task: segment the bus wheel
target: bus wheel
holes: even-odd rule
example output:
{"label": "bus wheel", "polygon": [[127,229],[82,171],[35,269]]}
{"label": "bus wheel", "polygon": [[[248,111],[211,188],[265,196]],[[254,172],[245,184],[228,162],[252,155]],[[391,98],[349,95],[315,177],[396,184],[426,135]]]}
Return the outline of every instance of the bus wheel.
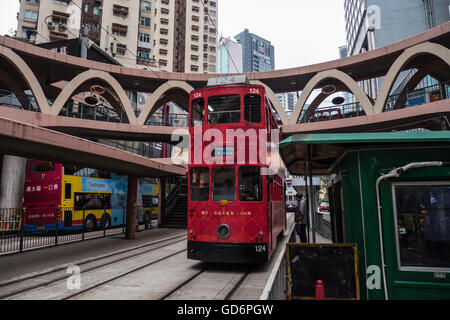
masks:
{"label": "bus wheel", "polygon": [[96,220],[94,216],[88,216],[86,219],[85,224],[85,228],[86,232],[91,232],[95,230]]}
{"label": "bus wheel", "polygon": [[147,212],[144,216],[144,221],[145,229],[148,229],[151,224],[151,217],[149,213]]}
{"label": "bus wheel", "polygon": [[105,229],[109,229],[111,226],[111,219],[109,215],[105,214],[104,216],[103,214],[102,220],[101,227]]}

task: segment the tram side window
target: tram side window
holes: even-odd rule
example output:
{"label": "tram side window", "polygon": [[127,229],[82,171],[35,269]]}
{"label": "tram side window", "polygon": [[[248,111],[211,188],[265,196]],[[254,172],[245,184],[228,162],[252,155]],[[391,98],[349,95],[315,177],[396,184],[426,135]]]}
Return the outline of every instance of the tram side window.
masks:
{"label": "tram side window", "polygon": [[236,192],[235,187],[235,168],[220,168],[218,169],[213,169],[213,201],[222,201],[220,200],[234,201]]}
{"label": "tram side window", "polygon": [[262,108],[261,103],[261,96],[257,95],[246,95],[244,98],[244,120],[249,123],[260,123],[261,121],[261,112]]}
{"label": "tram side window", "polygon": [[209,176],[209,169],[206,167],[199,168],[192,168],[191,171],[190,183],[191,197],[191,201],[201,202],[208,201],[209,197],[209,183],[210,185]]}
{"label": "tram side window", "polygon": [[424,185],[413,184],[399,184],[395,185],[395,204],[399,249],[400,264],[404,267],[445,268],[450,268],[450,184],[431,184]]}
{"label": "tram side window", "polygon": [[244,166],[239,168],[239,201],[262,201],[263,196],[262,193],[262,183],[261,168],[253,166]]}
{"label": "tram side window", "polygon": [[200,126],[202,125],[204,120],[205,106],[205,102],[203,98],[199,98],[201,99],[197,99],[192,102],[192,109],[191,122],[191,126]]}
{"label": "tram side window", "polygon": [[240,122],[241,116],[240,95],[228,95],[226,96],[216,96],[208,98],[208,124],[217,124],[238,123]]}

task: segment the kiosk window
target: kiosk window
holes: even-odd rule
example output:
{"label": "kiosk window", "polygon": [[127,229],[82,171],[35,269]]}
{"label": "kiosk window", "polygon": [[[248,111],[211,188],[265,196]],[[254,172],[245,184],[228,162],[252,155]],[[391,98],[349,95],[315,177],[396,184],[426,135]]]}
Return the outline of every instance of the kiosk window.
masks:
{"label": "kiosk window", "polygon": [[450,184],[440,184],[436,183],[416,184],[395,184],[393,188],[395,193],[395,206],[397,225],[397,233],[399,248],[399,253],[400,265],[404,267],[443,268],[450,268]]}
{"label": "kiosk window", "polygon": [[239,201],[262,201],[263,196],[262,195],[262,177],[260,173],[261,169],[260,167],[250,166],[239,167]]}
{"label": "kiosk window", "polygon": [[190,187],[191,191],[191,201],[208,201],[209,197],[209,169],[206,167],[199,168],[191,168],[191,179],[190,183],[191,183]]}
{"label": "kiosk window", "polygon": [[244,98],[244,118],[246,122],[251,123],[260,123],[261,121],[261,112],[262,108],[261,103],[261,96],[257,95],[246,95]]}
{"label": "kiosk window", "polygon": [[240,95],[229,95],[227,96],[216,96],[208,98],[208,124],[220,124],[235,123],[239,123],[241,118]]}
{"label": "kiosk window", "polygon": [[219,169],[213,169],[213,201],[222,201],[220,200],[235,201],[235,168],[221,168]]}

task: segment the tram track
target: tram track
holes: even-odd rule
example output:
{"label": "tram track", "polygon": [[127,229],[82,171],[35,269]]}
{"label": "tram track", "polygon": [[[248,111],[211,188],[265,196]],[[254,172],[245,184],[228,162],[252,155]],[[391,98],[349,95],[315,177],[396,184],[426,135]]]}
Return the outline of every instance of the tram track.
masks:
{"label": "tram track", "polygon": [[[68,266],[73,265],[79,267],[83,274],[91,272],[133,259],[138,257],[175,244],[186,241],[186,235],[183,234],[136,247],[115,252],[97,257],[83,260],[78,262],[64,265],[54,268],[16,278],[11,280],[0,283],[0,299],[9,299],[22,294],[55,284],[68,279],[72,275],[66,273]],[[128,271],[113,278],[119,278],[157,262],[168,258],[176,254],[186,251],[185,247],[184,249],[152,262],[133,268],[134,270]],[[66,296],[74,296],[78,294],[70,294]],[[105,282],[113,281],[115,279],[111,279]],[[103,263],[98,263],[103,260]]]}
{"label": "tram track", "polygon": [[[226,272],[221,265],[206,264],[201,270],[190,277],[159,298],[159,300],[182,299],[189,297],[189,299],[200,300],[206,299],[223,300],[231,300],[234,295],[254,268],[246,268],[242,271],[240,266],[234,268],[229,266],[232,272]],[[209,279],[217,279],[216,285],[210,286],[212,288],[211,293],[216,295],[212,296],[206,298],[203,290],[195,290],[196,287],[209,287],[206,283]],[[187,296],[183,291],[190,292]]]}

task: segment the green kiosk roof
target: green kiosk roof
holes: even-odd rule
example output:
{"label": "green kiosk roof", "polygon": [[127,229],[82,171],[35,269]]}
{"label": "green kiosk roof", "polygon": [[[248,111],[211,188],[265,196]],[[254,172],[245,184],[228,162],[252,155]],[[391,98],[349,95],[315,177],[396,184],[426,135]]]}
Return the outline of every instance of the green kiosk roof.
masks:
{"label": "green kiosk roof", "polygon": [[331,165],[345,150],[352,149],[356,150],[365,147],[370,146],[375,148],[379,146],[386,147],[401,144],[422,144],[426,143],[441,144],[450,144],[450,131],[420,131],[416,132],[387,132],[365,133],[347,133],[325,134],[299,134],[291,136],[280,143],[280,154],[287,168],[292,175],[309,175],[307,166],[308,154],[308,148],[311,153],[312,171],[313,175],[326,175],[330,174],[329,169]]}

